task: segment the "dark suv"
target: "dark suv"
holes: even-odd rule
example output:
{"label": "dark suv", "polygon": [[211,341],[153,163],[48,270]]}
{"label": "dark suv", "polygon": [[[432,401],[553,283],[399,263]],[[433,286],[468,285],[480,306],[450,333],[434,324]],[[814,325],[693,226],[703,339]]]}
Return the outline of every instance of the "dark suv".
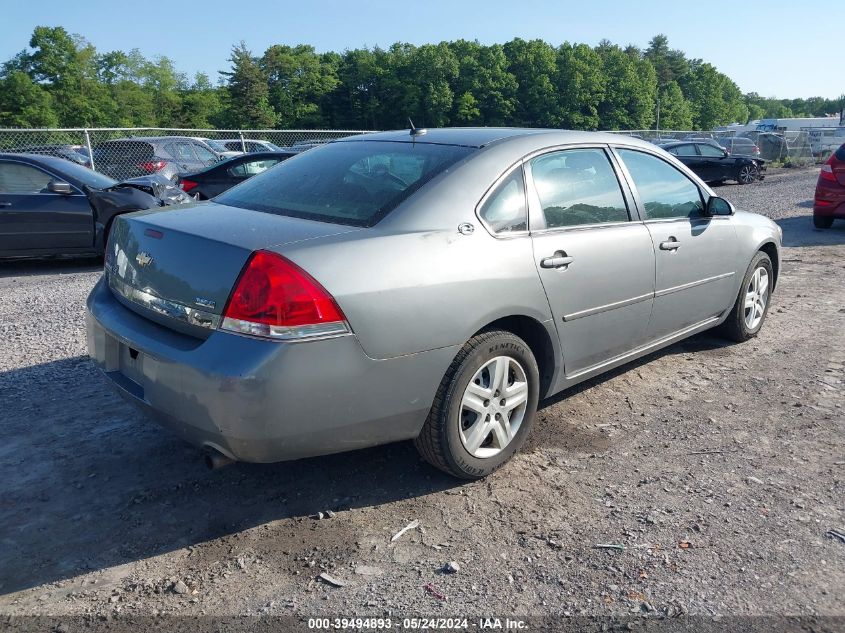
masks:
{"label": "dark suv", "polygon": [[95,169],[117,180],[123,180],[134,177],[158,173],[176,182],[180,173],[198,170],[221,160],[220,156],[204,143],[187,137],[177,136],[165,136],[163,137],[136,137],[111,140],[100,143],[94,148],[94,161]]}

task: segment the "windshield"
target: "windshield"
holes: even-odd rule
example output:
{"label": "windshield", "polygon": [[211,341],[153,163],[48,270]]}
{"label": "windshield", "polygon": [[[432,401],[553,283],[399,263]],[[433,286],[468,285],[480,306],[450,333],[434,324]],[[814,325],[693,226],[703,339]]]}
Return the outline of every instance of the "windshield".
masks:
{"label": "windshield", "polygon": [[418,143],[366,141],[332,143],[304,153],[246,181],[215,198],[221,204],[313,220],[360,226],[372,226],[429,180],[472,152],[475,148]]}
{"label": "windshield", "polygon": [[66,160],[61,167],[62,171],[70,177],[75,179],[80,182],[93,188],[102,189],[115,185],[116,181],[109,177],[78,164]]}

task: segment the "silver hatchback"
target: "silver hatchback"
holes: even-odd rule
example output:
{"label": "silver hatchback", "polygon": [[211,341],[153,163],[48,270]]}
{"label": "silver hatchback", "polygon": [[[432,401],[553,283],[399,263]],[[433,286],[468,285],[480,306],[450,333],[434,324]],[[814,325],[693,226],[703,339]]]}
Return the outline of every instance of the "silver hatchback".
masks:
{"label": "silver hatchback", "polygon": [[779,272],[781,230],[767,218],[735,210],[667,152],[637,139],[599,133],[487,128],[400,131],[347,138],[304,152],[203,204],[120,216],[112,229],[103,277],[88,298],[89,351],[116,388],[157,420],[205,450],[212,466],[232,460],[264,462],[298,458],[411,439],[430,463],[461,478],[484,477],[509,459],[529,434],[539,399],[713,326],[737,342],[755,336],[763,324]]}

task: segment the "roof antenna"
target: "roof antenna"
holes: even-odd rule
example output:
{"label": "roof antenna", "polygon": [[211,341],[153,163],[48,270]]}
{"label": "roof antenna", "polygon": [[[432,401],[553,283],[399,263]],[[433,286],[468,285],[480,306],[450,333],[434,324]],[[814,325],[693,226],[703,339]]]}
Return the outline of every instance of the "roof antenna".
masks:
{"label": "roof antenna", "polygon": [[427,134],[427,129],[423,128],[417,128],[409,116],[408,121],[410,128],[410,136],[421,136]]}

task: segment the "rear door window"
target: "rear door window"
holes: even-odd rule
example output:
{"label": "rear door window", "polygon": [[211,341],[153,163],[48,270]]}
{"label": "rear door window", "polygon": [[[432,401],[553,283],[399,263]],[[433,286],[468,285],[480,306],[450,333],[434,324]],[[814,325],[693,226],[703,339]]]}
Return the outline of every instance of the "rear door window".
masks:
{"label": "rear door window", "polygon": [[182,142],[168,143],[165,147],[169,154],[175,159],[185,161],[195,161],[197,158],[193,151],[192,146],[188,143]]}
{"label": "rear door window", "polygon": [[468,147],[436,144],[375,141],[349,141],[328,144],[302,154],[295,160],[285,162],[276,168],[260,174],[215,198],[219,203],[283,215],[358,226],[372,226],[432,178],[474,151]]}
{"label": "rear door window", "polygon": [[720,148],[711,145],[705,144],[700,144],[698,148],[701,155],[707,157],[724,157],[724,151]]}
{"label": "rear door window", "polygon": [[217,162],[218,158],[215,154],[206,148],[202,145],[197,143],[192,145],[194,150],[201,161],[208,163]]}
{"label": "rear door window", "polygon": [[607,156],[602,149],[590,148],[559,151],[538,157],[531,161],[531,173],[540,202],[547,228],[629,221],[629,215],[620,185]]}

